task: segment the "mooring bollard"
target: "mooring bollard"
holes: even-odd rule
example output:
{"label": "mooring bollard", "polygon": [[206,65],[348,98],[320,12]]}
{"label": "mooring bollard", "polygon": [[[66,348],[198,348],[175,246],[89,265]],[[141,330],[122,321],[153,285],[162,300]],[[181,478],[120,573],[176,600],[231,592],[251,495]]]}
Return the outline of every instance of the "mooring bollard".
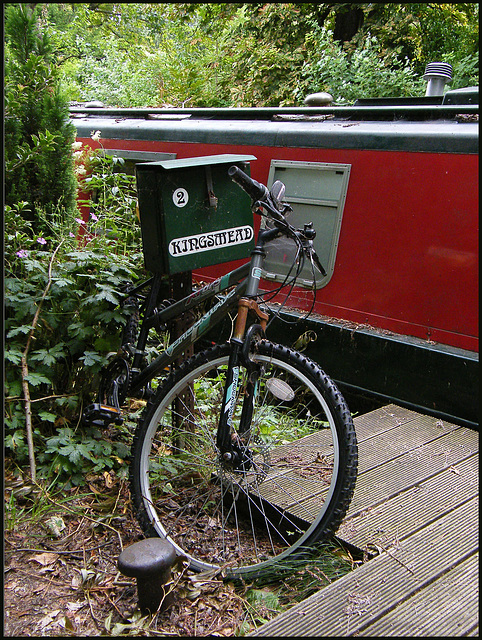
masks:
{"label": "mooring bollard", "polygon": [[162,612],[173,603],[173,593],[166,584],[170,581],[172,566],[176,558],[176,552],[173,546],[167,540],[160,538],[149,538],[134,544],[122,551],[118,558],[118,569],[123,575],[136,578],[138,595],[139,608],[144,612],[155,613],[159,607]]}

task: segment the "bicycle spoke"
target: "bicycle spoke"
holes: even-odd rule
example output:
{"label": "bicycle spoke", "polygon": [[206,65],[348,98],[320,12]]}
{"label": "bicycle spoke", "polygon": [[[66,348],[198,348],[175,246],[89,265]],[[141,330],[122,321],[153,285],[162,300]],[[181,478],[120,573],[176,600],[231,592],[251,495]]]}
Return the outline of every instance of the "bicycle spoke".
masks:
{"label": "bicycle spoke", "polygon": [[[248,388],[248,372],[241,370],[233,416],[233,441],[236,445],[236,457],[223,457],[216,446],[217,427],[224,386],[229,350],[226,346],[199,355],[160,390],[141,432],[136,439],[134,476],[139,484],[133,483],[136,498],[154,531],[169,538],[179,552],[188,555],[193,567],[199,570],[221,567],[227,574],[239,575],[262,570],[276,560],[307,546],[321,535],[334,532],[343,511],[336,511],[336,520],[325,515],[338,485],[347,485],[346,496],[351,495],[354,473],[347,477],[341,462],[340,437],[347,437],[343,430],[350,426],[348,412],[338,415],[337,402],[325,400],[324,378],[306,364],[304,359],[278,349],[274,356],[268,354],[268,346],[257,357],[263,369],[258,381],[251,425],[241,434],[236,434]],[[344,494],[344,509],[349,500]]]}

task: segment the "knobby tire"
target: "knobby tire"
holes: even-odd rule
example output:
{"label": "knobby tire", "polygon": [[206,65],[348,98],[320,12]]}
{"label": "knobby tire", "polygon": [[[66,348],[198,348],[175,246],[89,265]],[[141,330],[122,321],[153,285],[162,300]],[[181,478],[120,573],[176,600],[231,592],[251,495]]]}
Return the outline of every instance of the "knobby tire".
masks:
{"label": "knobby tire", "polygon": [[[333,536],[347,511],[354,490],[357,467],[357,441],[350,412],[336,384],[309,358],[291,349],[262,340],[251,357],[263,366],[250,432],[240,437],[246,462],[233,469],[216,451],[216,432],[230,345],[217,345],[192,357],[172,372],[148,403],[134,435],[130,468],[131,493],[136,514],[146,536],[165,536],[175,547],[179,555],[186,555],[195,571],[221,570],[226,578],[253,578],[273,569],[273,564],[301,556],[315,543]],[[238,397],[243,398],[247,390],[246,371],[241,369]],[[241,411],[241,400],[236,406],[233,417],[234,430]]]}

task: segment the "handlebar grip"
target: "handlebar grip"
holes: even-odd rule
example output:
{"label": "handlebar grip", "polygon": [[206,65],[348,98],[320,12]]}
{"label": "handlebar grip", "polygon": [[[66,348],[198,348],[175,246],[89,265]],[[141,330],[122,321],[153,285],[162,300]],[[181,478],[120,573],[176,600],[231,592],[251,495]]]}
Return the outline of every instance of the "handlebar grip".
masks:
{"label": "handlebar grip", "polygon": [[254,180],[236,166],[234,165],[229,168],[228,173],[229,177],[235,182],[251,197],[253,201],[265,200],[269,193],[267,187]]}

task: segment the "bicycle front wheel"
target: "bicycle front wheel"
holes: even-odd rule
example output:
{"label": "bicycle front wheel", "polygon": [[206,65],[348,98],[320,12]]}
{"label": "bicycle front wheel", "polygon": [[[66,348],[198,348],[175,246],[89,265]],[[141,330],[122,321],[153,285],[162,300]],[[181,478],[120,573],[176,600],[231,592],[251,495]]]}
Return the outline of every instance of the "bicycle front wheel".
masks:
{"label": "bicycle front wheel", "polygon": [[[271,569],[272,564],[303,553],[313,544],[334,534],[347,510],[355,485],[357,462],[357,444],[352,420],[344,399],[334,383],[314,362],[292,349],[261,340],[252,357],[261,367],[250,430],[242,434],[244,463],[233,468],[216,449],[216,434],[230,349],[228,344],[211,348],[193,357],[172,373],[149,403],[134,436],[131,463],[131,493],[136,513],[146,535],[166,537],[180,554],[187,557],[195,571],[221,569],[226,577],[255,577]],[[249,382],[249,373],[241,368],[238,384],[238,400],[233,417],[233,427],[238,423]]]}

